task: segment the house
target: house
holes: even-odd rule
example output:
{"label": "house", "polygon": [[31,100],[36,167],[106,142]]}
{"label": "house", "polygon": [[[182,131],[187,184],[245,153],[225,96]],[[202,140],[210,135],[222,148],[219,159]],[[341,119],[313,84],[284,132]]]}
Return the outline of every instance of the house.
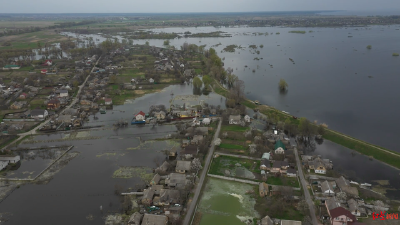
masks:
{"label": "house", "polygon": [[56,110],[60,108],[60,101],[57,99],[51,99],[51,100],[47,102],[47,109],[50,110]]}
{"label": "house", "polygon": [[202,120],[202,124],[205,125],[209,125],[211,122],[210,118],[205,118]]}
{"label": "house", "polygon": [[352,198],[353,199],[348,200],[347,202],[349,210],[351,213],[352,214],[357,217],[361,216],[361,212],[359,208],[359,206],[357,202],[357,201]]}
{"label": "house", "polygon": [[269,160],[267,159],[262,159],[261,163],[260,164],[260,169],[263,170],[269,170],[271,169],[271,165]]}
{"label": "house", "polygon": [[268,184],[264,183],[266,182],[261,182],[259,185],[259,191],[260,197],[262,197],[267,196],[269,191],[269,187]]}
{"label": "house", "polygon": [[145,119],[145,113],[141,111],[139,113],[135,115],[136,120],[139,121],[144,121]]}
{"label": "house", "polygon": [[274,225],[274,223],[271,218],[267,215],[266,217],[265,215],[265,217],[261,219],[261,224],[259,225]]}
{"label": "house", "polygon": [[347,180],[342,176],[339,178],[338,178],[335,180],[337,185],[342,192],[344,192],[349,195],[353,196],[357,196],[359,195],[358,190],[356,187],[353,187],[351,186],[349,181]]}
{"label": "house", "polygon": [[51,66],[52,64],[52,60],[49,59],[45,61],[42,65],[43,66]]}
{"label": "house", "polygon": [[322,194],[329,195],[331,195],[335,193],[334,190],[334,188],[332,184],[326,180],[325,181],[321,183],[321,190]]}
{"label": "house", "polygon": [[239,115],[230,115],[229,118],[229,124],[239,124],[241,121],[241,116]]}
{"label": "house", "polygon": [[168,217],[164,215],[146,214],[148,213],[146,213],[143,218],[141,225],[167,225],[168,221]]}
{"label": "house", "polygon": [[20,161],[20,157],[19,155],[13,156],[15,155],[0,155],[0,161],[10,163],[17,163]]}
{"label": "house", "polygon": [[302,223],[301,221],[287,220],[281,220],[281,221],[280,225],[301,225]]}
{"label": "house", "polygon": [[158,120],[164,120],[166,116],[166,113],[163,111],[158,111],[160,112],[155,112],[153,113],[155,118]]}
{"label": "house", "polygon": [[244,117],[244,121],[249,123],[250,121],[251,123],[251,119],[250,116],[246,115]]}
{"label": "house", "polygon": [[112,99],[110,98],[105,98],[105,105],[112,105]]}
{"label": "house", "polygon": [[269,161],[270,157],[270,153],[263,153],[262,158],[263,159],[268,159]]}
{"label": "house", "polygon": [[171,188],[176,188],[181,189],[185,187],[186,185],[186,178],[185,174],[177,173],[172,173],[170,174],[169,174],[165,181],[165,184],[169,186]]}
{"label": "house", "polygon": [[356,218],[351,212],[340,206],[340,204],[335,201],[334,197],[325,201],[325,203],[328,213],[330,217],[330,223],[333,225],[350,225],[354,224],[355,221],[356,223]]}
{"label": "house", "polygon": [[128,222],[128,225],[140,225],[141,221],[143,216],[138,212],[136,212],[132,214]]}
{"label": "house", "polygon": [[146,189],[143,191],[142,204],[147,205],[147,206],[152,205],[153,201],[154,193],[155,195],[155,190],[151,187],[147,189]]}
{"label": "house", "polygon": [[165,206],[172,205],[180,203],[180,191],[178,190],[165,189],[161,189],[160,192],[160,196],[154,198],[154,205],[161,206]]}
{"label": "house", "polygon": [[8,162],[4,161],[0,161],[0,171],[7,167],[8,166]]}
{"label": "house", "polygon": [[152,180],[150,181],[150,185],[157,185],[159,182],[161,178],[159,174],[157,174],[159,173],[155,174]]}
{"label": "house", "polygon": [[178,173],[182,173],[182,174],[186,173],[187,170],[188,172],[191,168],[191,162],[189,161],[184,161],[178,160],[177,162],[175,171]]}
{"label": "house", "polygon": [[19,99],[26,99],[28,95],[26,93],[22,93],[21,95],[20,93]]}
{"label": "house", "polygon": [[302,158],[303,163],[308,165],[308,169],[314,170],[315,173],[322,174],[326,174],[327,169],[332,169],[332,164],[329,159],[322,159],[319,157],[303,155]]}
{"label": "house", "polygon": [[207,135],[208,133],[209,128],[207,127],[196,127],[194,130],[194,134],[203,135]]}
{"label": "house", "polygon": [[47,74],[48,70],[46,69],[42,69],[41,72],[41,74]]}
{"label": "house", "polygon": [[20,109],[24,107],[27,103],[26,101],[17,101],[13,103],[10,107],[10,109]]}
{"label": "house", "polygon": [[180,154],[182,158],[186,159],[190,159],[194,157],[198,154],[198,147],[195,145],[190,145],[192,144],[188,145],[182,150],[181,150]]}
{"label": "house", "polygon": [[287,168],[289,167],[289,166],[288,162],[284,161],[274,161],[271,170],[272,173],[285,173]]}
{"label": "house", "polygon": [[286,175],[288,177],[297,177],[297,171],[294,169],[289,168],[288,170],[287,168]]}
{"label": "house", "polygon": [[199,143],[203,142],[204,137],[201,135],[194,135],[192,141],[191,139],[191,144],[196,145],[201,144]]}
{"label": "house", "polygon": [[61,89],[57,91],[59,91],[59,97],[68,97],[68,90],[65,89]]}
{"label": "house", "polygon": [[169,160],[173,160],[176,159],[177,155],[177,146],[176,148],[175,146],[171,148],[168,152],[168,158]]}
{"label": "house", "polygon": [[45,119],[48,115],[48,111],[43,109],[33,109],[35,110],[31,110],[31,117],[37,119]]}
{"label": "house", "polygon": [[167,161],[163,161],[165,162],[154,171],[157,173],[163,173],[167,172],[168,168],[169,170],[170,165]]}
{"label": "house", "polygon": [[18,65],[5,65],[3,68],[3,70],[14,70],[22,68]]}
{"label": "house", "polygon": [[149,81],[149,83],[154,83],[154,79],[150,78]]}
{"label": "house", "polygon": [[274,150],[275,154],[284,154],[286,149],[285,145],[283,144],[281,140],[278,140],[275,144],[275,148],[274,146],[275,152]]}

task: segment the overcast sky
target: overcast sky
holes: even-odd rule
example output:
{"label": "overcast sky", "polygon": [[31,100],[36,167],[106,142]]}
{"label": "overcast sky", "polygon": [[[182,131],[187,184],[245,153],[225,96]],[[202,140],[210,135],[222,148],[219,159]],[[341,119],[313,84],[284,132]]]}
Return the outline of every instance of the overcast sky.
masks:
{"label": "overcast sky", "polygon": [[400,0],[2,0],[0,9],[0,13],[138,13],[161,12],[234,12],[265,11],[290,11],[313,10],[340,10],[363,11],[383,11],[387,10],[394,11],[400,10]]}

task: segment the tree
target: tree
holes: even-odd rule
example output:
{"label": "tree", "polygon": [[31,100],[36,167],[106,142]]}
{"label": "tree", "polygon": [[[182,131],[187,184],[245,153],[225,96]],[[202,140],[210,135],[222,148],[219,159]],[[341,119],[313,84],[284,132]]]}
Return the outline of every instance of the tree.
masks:
{"label": "tree", "polygon": [[170,42],[169,40],[165,40],[163,44],[163,45],[167,46],[171,43]]}
{"label": "tree", "polygon": [[147,40],[145,43],[146,46],[149,46],[149,42]]}
{"label": "tree", "polygon": [[323,135],[324,135],[326,130],[327,126],[326,124],[320,124],[318,127],[318,134]]}
{"label": "tree", "polygon": [[201,169],[203,168],[199,159],[200,158],[197,158],[193,159],[191,166],[191,168],[192,170],[197,172]]}
{"label": "tree", "polygon": [[304,137],[310,137],[316,133],[315,131],[315,127],[310,121],[305,118],[300,118],[299,126],[298,127],[300,135]]}
{"label": "tree", "polygon": [[195,88],[201,88],[201,87],[203,83],[199,77],[195,77],[193,80],[193,84]]}
{"label": "tree", "polygon": [[235,80],[234,84],[231,90],[231,98],[235,100],[235,103],[240,103],[244,98],[244,94],[245,86],[244,81],[238,79],[236,80]]}
{"label": "tree", "polygon": [[202,79],[203,82],[205,87],[207,87],[211,84],[212,80],[210,77],[211,76],[205,75],[204,75]]}
{"label": "tree", "polygon": [[371,45],[367,45],[366,49],[367,48],[368,49],[372,49],[372,46]]}
{"label": "tree", "polygon": [[279,84],[279,88],[282,92],[283,91],[287,90],[288,86],[287,82],[283,79],[280,79]]}
{"label": "tree", "polygon": [[[218,146],[221,144],[221,139],[219,138],[217,138],[214,142],[215,145]],[[227,136],[227,135],[226,134],[226,136]]]}

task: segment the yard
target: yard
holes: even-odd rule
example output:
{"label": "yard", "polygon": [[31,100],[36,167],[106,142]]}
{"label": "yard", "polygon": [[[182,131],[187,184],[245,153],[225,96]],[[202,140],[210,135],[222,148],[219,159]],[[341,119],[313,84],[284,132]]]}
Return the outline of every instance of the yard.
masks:
{"label": "yard", "polygon": [[247,130],[248,129],[250,128],[246,127],[243,127],[239,125],[223,125],[221,128],[221,132],[230,131],[234,131],[243,132]]}
{"label": "yard", "polygon": [[260,168],[260,161],[258,161],[227,156],[220,156],[213,159],[209,172],[211,174],[219,175],[224,176],[229,176],[247,179],[255,180],[260,173],[259,166]]}
{"label": "yard", "polygon": [[267,178],[267,182],[266,183],[273,185],[279,185],[295,187],[300,187],[299,184],[298,180],[297,178],[287,177],[282,176],[280,177],[271,176]]}

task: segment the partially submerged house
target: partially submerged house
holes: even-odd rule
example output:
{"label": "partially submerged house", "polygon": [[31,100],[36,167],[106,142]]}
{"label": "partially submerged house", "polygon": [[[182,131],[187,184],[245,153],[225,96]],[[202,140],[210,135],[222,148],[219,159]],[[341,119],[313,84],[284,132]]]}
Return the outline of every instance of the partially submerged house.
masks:
{"label": "partially submerged house", "polygon": [[166,173],[170,166],[170,164],[166,161],[164,161],[163,164],[158,167],[155,171],[157,173]]}
{"label": "partially submerged house", "polygon": [[10,163],[17,163],[20,161],[20,157],[19,155],[13,156],[15,155],[0,155],[0,161]]}
{"label": "partially submerged house", "polygon": [[145,119],[145,113],[141,111],[139,113],[135,115],[136,120],[139,121],[144,121]]}
{"label": "partially submerged house", "polygon": [[339,178],[338,178],[335,180],[337,185],[340,189],[341,191],[346,193],[347,194],[351,196],[357,196],[359,195],[358,190],[356,187],[353,187],[351,186],[349,181],[347,180],[342,176]]}
{"label": "partially submerged house", "polygon": [[331,182],[330,182],[326,180],[323,182],[321,182],[321,190],[322,194],[327,195],[332,195],[336,192],[334,191],[336,184],[333,182],[335,181]]}

